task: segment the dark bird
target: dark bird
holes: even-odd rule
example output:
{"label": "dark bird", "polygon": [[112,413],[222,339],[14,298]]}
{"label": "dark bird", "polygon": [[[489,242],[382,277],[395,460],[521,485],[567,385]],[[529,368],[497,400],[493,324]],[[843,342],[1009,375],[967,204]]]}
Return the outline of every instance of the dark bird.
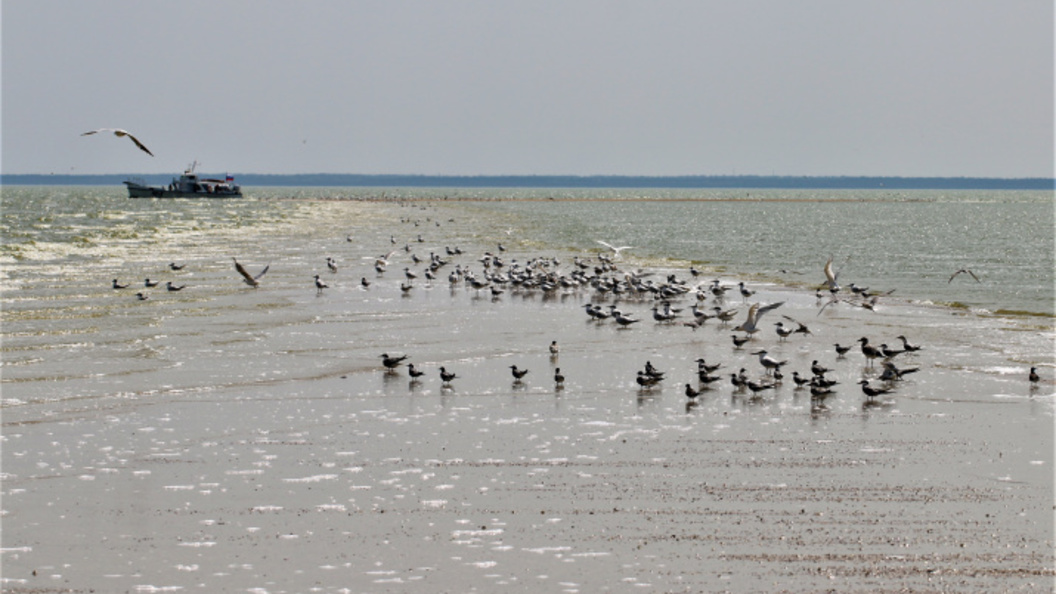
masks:
{"label": "dark bird", "polygon": [[775,323],[776,329],[776,333],[778,334],[779,340],[784,340],[794,332],[791,328],[786,328],[783,323],[779,321]]}
{"label": "dark bird", "polygon": [[868,344],[868,337],[862,337],[856,342],[859,342],[861,346],[861,350],[863,354],[867,359],[867,363],[872,364],[873,360],[883,356],[883,354],[880,349]]}
{"label": "dark bird", "polygon": [[559,348],[556,340],[553,340],[549,346],[549,350],[551,357],[556,357],[559,353]]}
{"label": "dark bird", "polygon": [[143,292],[137,292],[136,295],[137,299],[141,301],[145,301],[145,300],[149,299],[149,295]]}
{"label": "dark bird", "polygon": [[740,348],[750,340],[750,336],[740,337],[736,335],[731,335],[732,340],[735,348]]}
{"label": "dark bird", "polygon": [[917,372],[921,368],[917,367],[904,369],[899,369],[893,362],[885,360],[882,364],[884,370],[878,378],[883,381],[891,381],[902,380],[904,375],[906,375]]}
{"label": "dark bird", "polygon": [[185,266],[186,265],[178,265],[173,262],[169,264],[169,268],[174,271],[178,271],[182,270]]}
{"label": "dark bird", "polygon": [[793,323],[797,326],[793,331],[793,333],[812,334],[809,328],[804,324],[786,315],[781,316],[786,320],[787,320]]}
{"label": "dark bird", "polygon": [[896,337],[902,341],[903,345],[903,349],[907,352],[915,352],[921,350],[921,347],[918,345],[911,345],[908,341],[902,334]]}
{"label": "dark bird", "polygon": [[174,285],[170,280],[166,284],[167,291],[173,292],[177,292],[183,290],[187,285],[178,285],[180,286]]}
{"label": "dark bird", "polygon": [[418,378],[424,375],[426,373],[417,369],[416,369],[413,363],[409,363],[408,366],[408,373],[411,378]]}
{"label": "dark bird", "polygon": [[1030,372],[1028,378],[1032,384],[1036,384],[1040,381],[1040,377],[1037,371],[1036,367],[1031,367]]}
{"label": "dark bird", "polygon": [[636,382],[643,387],[651,387],[657,385],[662,379],[649,375],[642,371],[637,372]]}
{"label": "dark bird", "polygon": [[854,346],[842,346],[837,342],[834,346],[838,357],[842,357],[846,355]]}
{"label": "dark bird", "polygon": [[112,288],[115,289],[123,289],[128,288],[129,284],[120,284],[116,278],[112,280]]}
{"label": "dark bird", "polygon": [[810,379],[800,376],[797,371],[793,371],[792,374],[793,380],[797,387],[802,387],[806,385],[811,383]]}
{"label": "dark bird", "polygon": [[559,385],[564,383],[565,379],[564,375],[561,373],[560,368],[555,368],[554,377],[554,382]]}
{"label": "dark bird", "polygon": [[869,381],[864,379],[858,382],[862,387],[862,390],[869,400],[876,397],[890,392],[890,388],[876,388],[869,386]]}
{"label": "dark bird", "polygon": [[685,386],[685,394],[688,399],[693,400],[702,393],[698,390],[694,389],[688,382]]}
{"label": "dark bird", "polygon": [[315,286],[317,290],[317,294],[320,294],[325,289],[330,287],[320,279],[320,275],[314,275],[314,280]]}
{"label": "dark bird", "polygon": [[721,368],[721,364],[710,365],[706,364],[705,358],[699,358],[694,361],[698,364],[698,371],[703,373],[708,374],[712,373]]}
{"label": "dark bird", "polygon": [[363,288],[367,288],[369,287],[371,283],[364,277],[362,278],[361,279],[361,283],[360,283]]}
{"label": "dark bird", "polygon": [[970,275],[977,283],[981,282],[975,274],[971,269],[962,268],[953,273],[949,279],[948,284],[952,282],[955,277],[962,273],[966,273]]}
{"label": "dark bird", "polygon": [[144,286],[147,288],[151,288],[156,286],[158,285],[160,281],[151,281],[148,277],[144,282]]}
{"label": "dark bird", "polygon": [[511,365],[510,367],[513,377],[517,380],[521,379],[528,373],[529,369],[518,369],[516,365]]}
{"label": "dark bird", "polygon": [[439,369],[441,379],[445,383],[450,383],[454,379],[458,377],[455,373],[451,372],[447,372],[445,368],[442,365]]}
{"label": "dark bird", "polygon": [[327,257],[326,264],[331,273],[337,273],[338,269],[336,262],[332,257]]}
{"label": "dark bird", "polygon": [[819,376],[823,375],[831,370],[820,365],[818,361],[814,360],[812,363],[811,368],[812,373]]}
{"label": "dark bird", "polygon": [[817,385],[812,383],[810,387],[810,392],[813,399],[821,399],[833,393],[833,391],[830,387],[822,386]]}
{"label": "dark bird", "polygon": [[387,353],[381,355],[382,362],[385,367],[389,369],[394,369],[400,365],[409,356],[405,355],[396,357],[390,357]]}
{"label": "dark bird", "polygon": [[101,132],[113,132],[114,135],[118,137],[128,137],[137,147],[151,156],[154,156],[152,152],[141,142],[134,136],[128,132],[122,129],[108,128],[102,128],[82,133],[81,136],[92,135]]}
{"label": "dark bird", "polygon": [[701,371],[698,375],[698,380],[701,384],[708,385],[714,382],[719,381],[722,379],[720,376],[711,376]]}
{"label": "dark bird", "polygon": [[901,349],[893,349],[889,348],[887,344],[880,344],[880,350],[885,358],[891,358],[903,353],[907,351]]}
{"label": "dark bird", "polygon": [[270,264],[263,269],[260,273],[255,276],[251,275],[235,258],[232,258],[234,262],[236,270],[243,278],[243,280],[246,284],[255,288],[259,285],[259,279],[270,269]]}
{"label": "dark bird", "polygon": [[775,388],[775,385],[771,383],[765,383],[761,384],[748,380],[745,384],[753,393],[757,393],[766,390]]}

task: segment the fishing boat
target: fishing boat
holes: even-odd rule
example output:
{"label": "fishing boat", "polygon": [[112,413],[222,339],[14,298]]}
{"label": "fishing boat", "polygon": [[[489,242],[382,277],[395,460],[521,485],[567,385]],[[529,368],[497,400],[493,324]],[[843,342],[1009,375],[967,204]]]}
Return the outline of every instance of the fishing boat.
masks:
{"label": "fishing boat", "polygon": [[174,178],[168,186],[149,186],[143,180],[131,179],[122,182],[127,186],[130,198],[242,198],[241,187],[235,184],[233,176],[227,175],[222,179],[200,178],[195,171],[197,162],[190,165],[178,179]]}

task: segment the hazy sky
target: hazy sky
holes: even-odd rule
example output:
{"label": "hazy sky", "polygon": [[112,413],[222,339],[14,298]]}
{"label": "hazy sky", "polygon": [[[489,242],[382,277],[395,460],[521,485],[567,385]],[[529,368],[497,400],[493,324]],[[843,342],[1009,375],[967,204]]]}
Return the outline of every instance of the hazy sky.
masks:
{"label": "hazy sky", "polygon": [[[900,0],[386,1],[315,0],[308,2],[245,0],[3,0],[2,7],[2,150],[0,168],[5,173],[175,173],[196,159],[207,172],[286,173],[723,175],[728,174],[1052,177],[1054,164],[1054,12],[1052,0]],[[120,127],[135,133],[157,156],[150,158],[127,139],[79,133],[99,127]]]}

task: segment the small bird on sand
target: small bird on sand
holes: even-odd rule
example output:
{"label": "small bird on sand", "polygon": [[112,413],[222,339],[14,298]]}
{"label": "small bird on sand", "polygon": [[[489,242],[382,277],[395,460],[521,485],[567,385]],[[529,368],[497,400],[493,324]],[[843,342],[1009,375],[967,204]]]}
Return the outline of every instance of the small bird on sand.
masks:
{"label": "small bird on sand", "polygon": [[876,397],[890,392],[890,388],[876,388],[869,386],[869,381],[864,379],[858,382],[862,387],[862,391],[866,396],[870,400]]}
{"label": "small bird on sand", "polygon": [[173,262],[169,264],[169,268],[174,271],[178,271],[182,270],[185,266],[186,265],[177,265],[177,264]]}
{"label": "small bird on sand", "polygon": [[369,281],[364,277],[363,276],[360,283],[363,288],[369,288],[371,282]]}
{"label": "small bird on sand", "polygon": [[233,257],[236,270],[243,278],[243,280],[246,284],[255,288],[259,286],[259,279],[267,273],[270,267],[270,264],[265,266],[263,270],[255,276],[252,275]]}
{"label": "small bird on sand", "polygon": [[735,348],[740,348],[750,340],[750,336],[747,335],[743,337],[739,337],[736,335],[731,335],[732,340]]}
{"label": "small bird on sand", "polygon": [[329,288],[329,286],[321,280],[320,275],[314,275],[314,280],[315,286],[317,290],[317,294],[321,294],[325,288]]}
{"label": "small bird on sand", "polygon": [[811,370],[814,375],[824,375],[831,370],[820,365],[818,360],[812,361]]}
{"label": "small bird on sand", "polygon": [[440,376],[443,383],[450,383],[454,379],[458,377],[455,373],[447,371],[442,365],[439,369]]}
{"label": "small bird on sand", "polygon": [[869,344],[867,337],[862,337],[856,342],[859,342],[861,346],[861,351],[866,358],[869,365],[872,365],[874,359],[884,356],[880,349]]}
{"label": "small bird on sand", "polygon": [[779,361],[769,356],[767,350],[760,350],[751,354],[757,355],[761,364],[762,364],[767,371],[767,373],[771,373],[787,363],[789,361]]}
{"label": "small bird on sand", "polygon": [[556,357],[559,353],[559,347],[557,341],[553,340],[549,346],[549,350],[551,357]]}
{"label": "small bird on sand", "polygon": [[186,284],[182,285],[175,285],[170,281],[166,281],[166,287],[167,291],[172,292],[177,292],[183,290],[187,286]]}
{"label": "small bird on sand", "polygon": [[426,373],[417,369],[413,363],[409,363],[408,366],[408,375],[412,378],[418,378],[424,375]]}
{"label": "small bird on sand", "polygon": [[137,147],[151,156],[154,156],[152,152],[141,142],[134,136],[130,133],[122,129],[110,128],[102,128],[100,129],[92,130],[81,134],[81,136],[93,135],[100,132],[113,132],[114,135],[118,137],[128,137]]}
{"label": "small bird on sand", "polygon": [[386,353],[381,355],[382,362],[384,366],[388,369],[394,369],[400,365],[409,356],[405,355],[396,357],[391,357]]}
{"label": "small bird on sand", "polygon": [[903,345],[903,349],[907,352],[915,352],[921,350],[922,347],[918,345],[913,345],[909,343],[905,336],[901,335],[895,337],[902,341]]}
{"label": "small bird on sand", "polygon": [[147,293],[143,292],[137,292],[136,295],[137,299],[141,301],[145,301],[145,300],[149,299],[149,295]]}
{"label": "small bird on sand", "polygon": [[1030,372],[1028,378],[1031,383],[1036,385],[1040,380],[1040,376],[1037,372],[1037,367],[1031,367]]}
{"label": "small bird on sand", "polygon": [[685,385],[685,394],[688,399],[692,400],[699,396],[701,392],[695,389],[687,382]]}
{"label": "small bird on sand", "polygon": [[159,283],[161,281],[152,281],[148,278],[144,280],[144,285],[147,289],[148,288],[156,287]]}
{"label": "small bird on sand", "polygon": [[517,380],[521,379],[528,373],[529,369],[520,369],[515,365],[511,365],[510,367],[513,377]]}
{"label": "small bird on sand", "polygon": [[565,380],[565,376],[561,372],[560,368],[555,368],[554,377],[554,381],[556,385],[562,385]]}
{"label": "small bird on sand", "polygon": [[116,278],[112,280],[112,288],[115,289],[123,289],[128,288],[129,284],[120,284],[118,280]]}
{"label": "small bird on sand", "polygon": [[834,344],[837,355],[837,357],[841,358],[845,356],[854,346],[842,346],[838,343]]}

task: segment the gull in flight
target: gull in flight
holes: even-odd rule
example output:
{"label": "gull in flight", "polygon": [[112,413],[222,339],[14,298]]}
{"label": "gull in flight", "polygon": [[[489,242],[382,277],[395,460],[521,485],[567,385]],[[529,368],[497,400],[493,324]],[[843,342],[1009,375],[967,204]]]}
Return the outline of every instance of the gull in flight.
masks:
{"label": "gull in flight", "polygon": [[263,269],[260,273],[253,277],[234,257],[233,259],[236,269],[243,278],[245,283],[255,288],[259,285],[259,279],[267,272],[270,267],[270,264]]}
{"label": "gull in flight", "polygon": [[81,134],[81,136],[92,135],[101,132],[113,132],[114,135],[118,137],[127,137],[140,149],[149,155],[154,156],[152,152],[141,142],[134,136],[130,133],[122,129],[110,128],[102,128],[95,130],[89,131]]}
{"label": "gull in flight", "polygon": [[970,275],[977,283],[981,282],[971,269],[963,268],[956,271],[948,280],[948,284],[952,282],[955,277],[962,273],[966,273]]}
{"label": "gull in flight", "polygon": [[614,252],[617,257],[620,257],[622,251],[628,249],[633,249],[633,246],[614,246],[604,241],[600,240],[596,240],[596,242],[608,248]]}
{"label": "gull in flight", "polygon": [[826,279],[824,284],[832,294],[837,293],[840,289],[837,279],[839,275],[839,271],[834,273],[832,266],[833,262],[833,258],[830,256],[824,267],[824,272]]}
{"label": "gull in flight", "polygon": [[758,303],[752,305],[749,310],[746,320],[740,325],[732,329],[735,331],[742,331],[751,334],[760,331],[757,327],[758,320],[767,312],[781,306],[784,302],[783,301],[761,307]]}

